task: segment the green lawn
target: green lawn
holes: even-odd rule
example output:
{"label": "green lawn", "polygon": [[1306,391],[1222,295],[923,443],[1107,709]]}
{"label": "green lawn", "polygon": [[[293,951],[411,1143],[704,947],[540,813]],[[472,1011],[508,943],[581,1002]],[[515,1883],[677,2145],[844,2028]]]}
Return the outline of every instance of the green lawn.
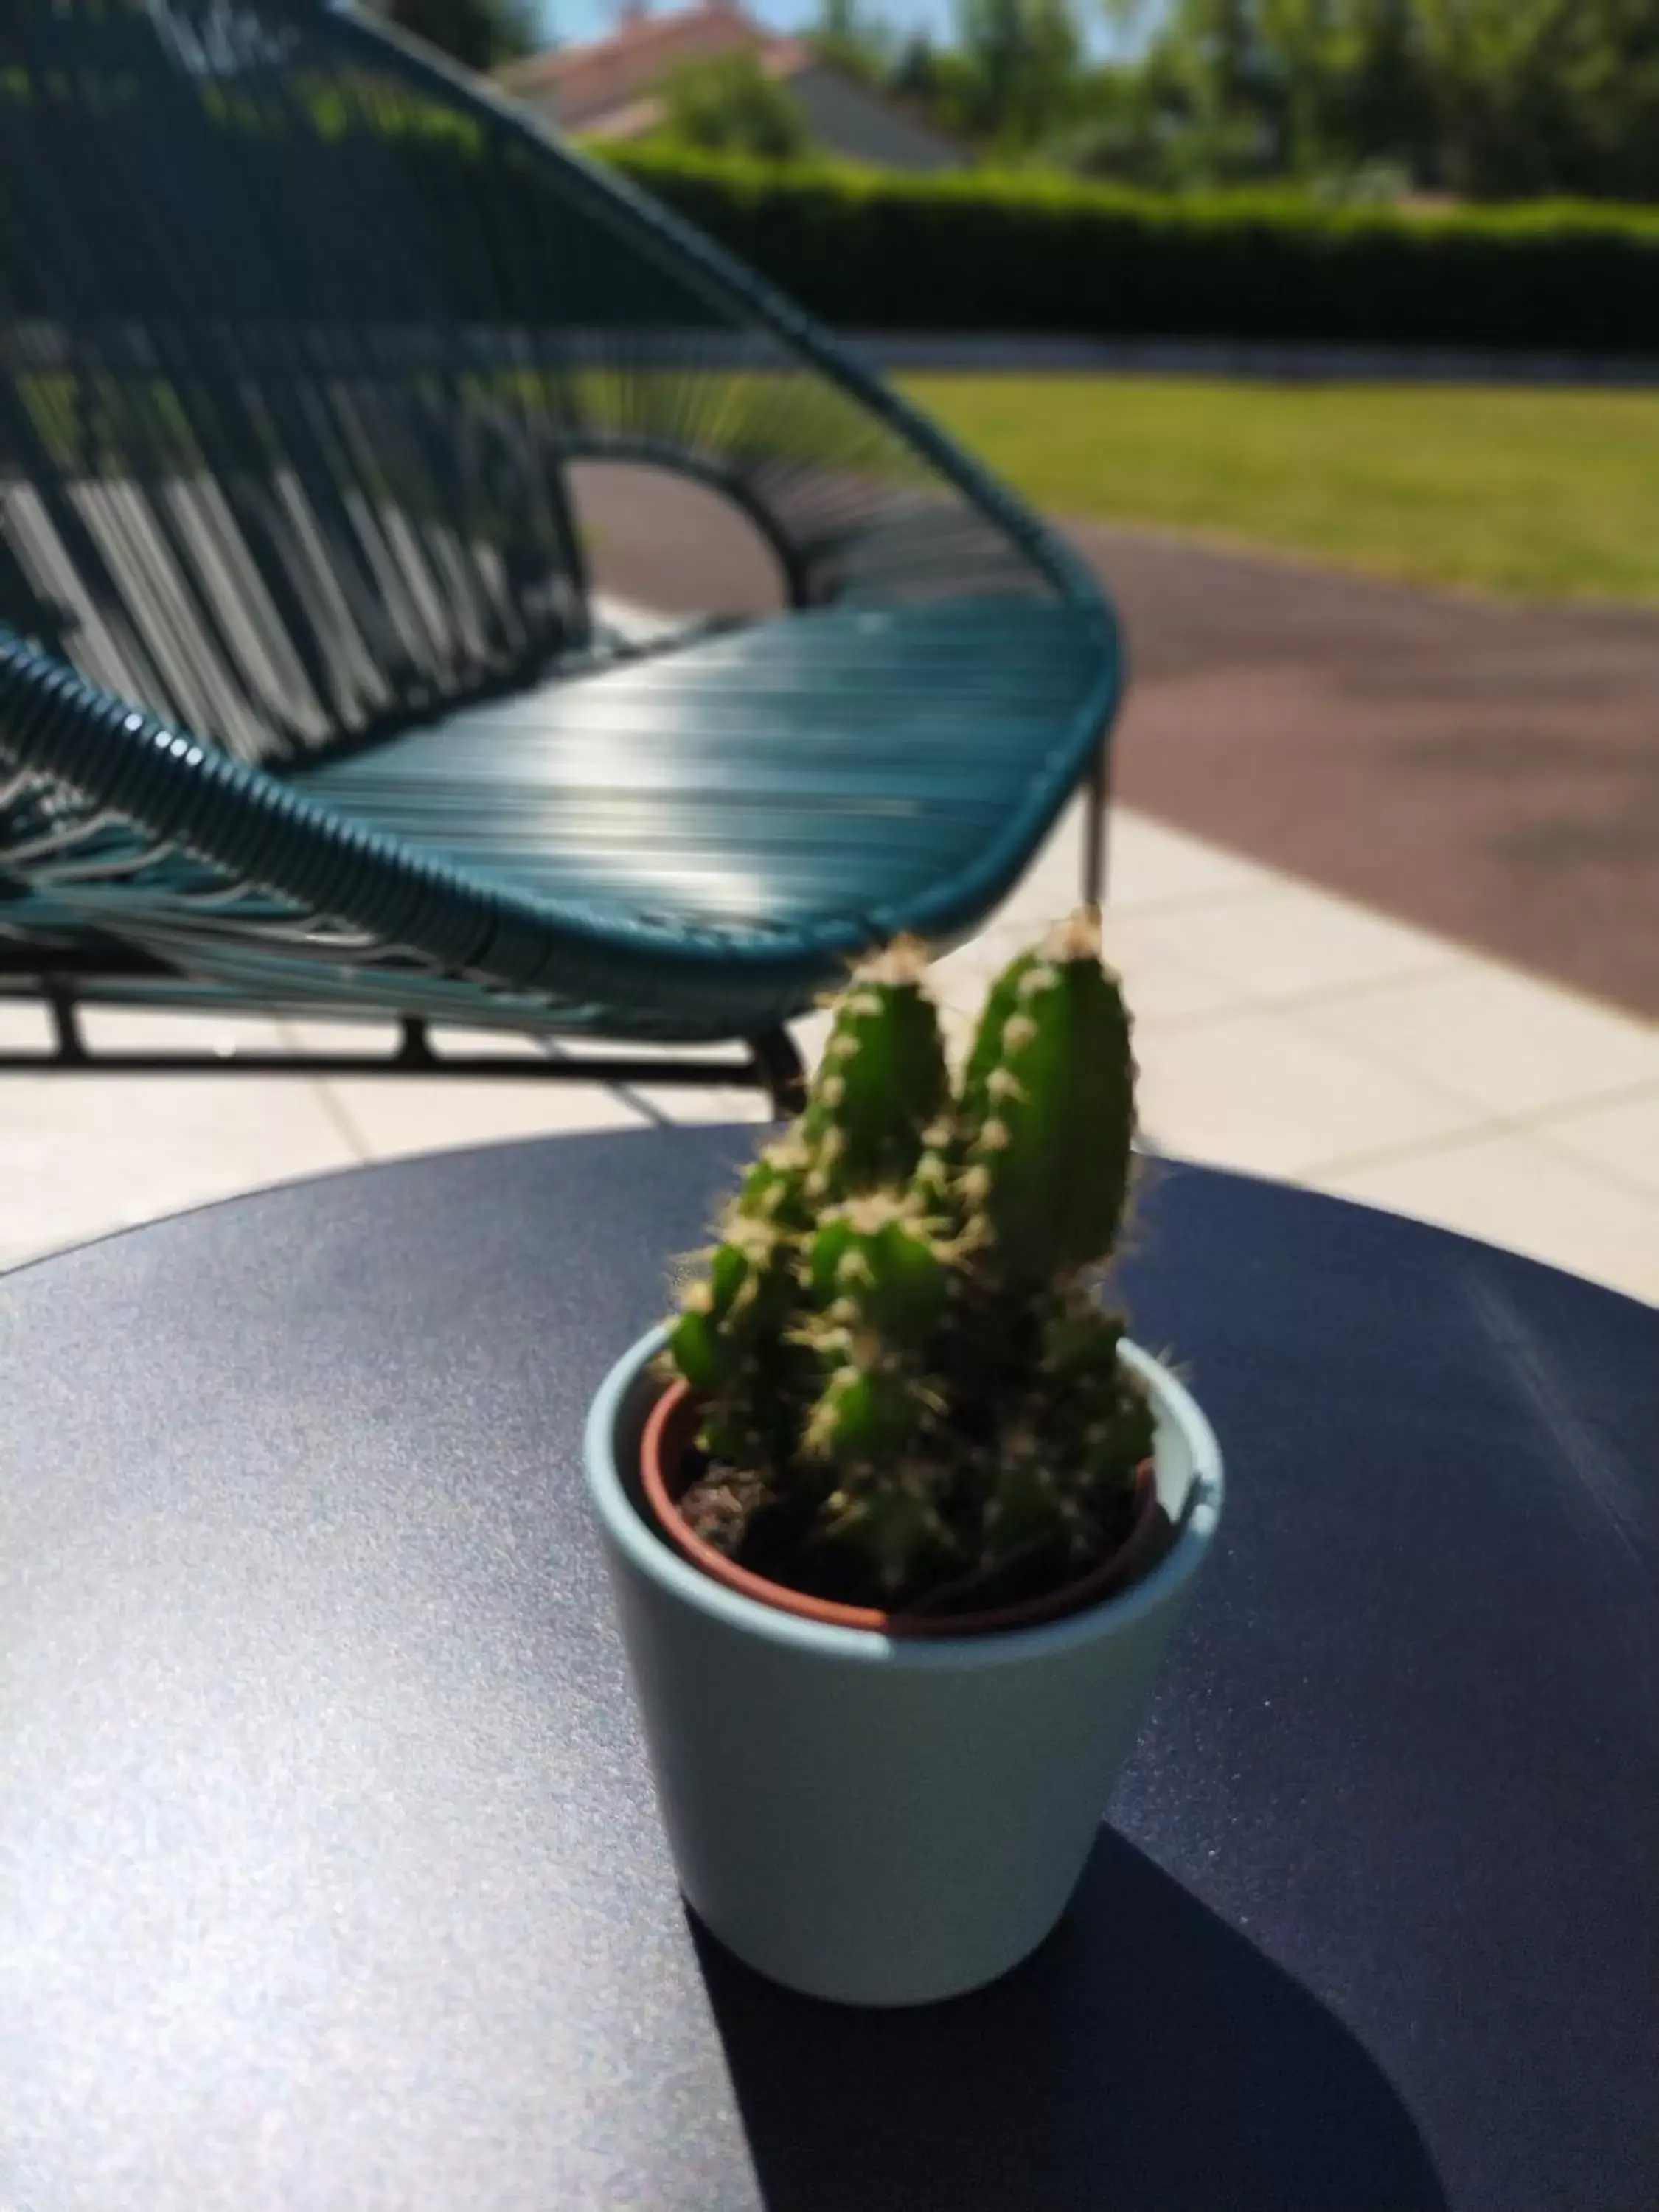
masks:
{"label": "green lawn", "polygon": [[1221,541],[1276,548],[1382,574],[1521,597],[1659,600],[1659,392],[1358,386],[1291,387],[1191,380],[930,374],[902,379],[906,390],[1038,506],[1053,514],[1149,525]]}

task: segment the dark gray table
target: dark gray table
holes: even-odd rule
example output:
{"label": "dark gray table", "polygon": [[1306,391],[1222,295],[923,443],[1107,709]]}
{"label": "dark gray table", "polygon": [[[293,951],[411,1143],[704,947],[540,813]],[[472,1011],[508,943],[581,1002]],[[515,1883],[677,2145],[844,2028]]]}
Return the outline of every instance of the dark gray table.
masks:
{"label": "dark gray table", "polygon": [[609,1361],[657,1313],[666,1255],[693,1243],[744,1132],[589,1139],[449,1156],[289,1188],[121,1237],[0,1281],[0,2203],[9,2212],[951,2212],[1225,2207],[1229,2212],[1651,2208],[1659,2198],[1659,1735],[1656,1320],[1650,1310],[1482,1247],[1306,1194],[1199,1170],[1164,1170],[1132,1283],[1139,1333],[1187,1356],[1230,1460],[1224,1534],[1069,1918],[1037,1958],[994,1991],[922,2014],[850,2014],[781,1995],[724,1959],[687,1923],[659,1838],[577,1468],[584,1407]]}

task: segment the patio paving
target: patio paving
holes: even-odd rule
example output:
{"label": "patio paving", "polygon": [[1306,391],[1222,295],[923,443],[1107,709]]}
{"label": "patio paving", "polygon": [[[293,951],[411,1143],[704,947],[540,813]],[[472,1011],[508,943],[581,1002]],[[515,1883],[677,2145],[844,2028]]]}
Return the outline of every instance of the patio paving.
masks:
{"label": "patio paving", "polygon": [[1135,678],[1118,742],[1118,794],[1159,819],[1649,1018],[1659,1018],[1659,610],[1509,605],[1080,524],[1071,533],[1114,588],[1126,622]]}
{"label": "patio paving", "polygon": [[[1136,1018],[1145,1134],[1152,1147],[1310,1184],[1457,1228],[1659,1302],[1659,1033],[1648,1024],[1123,808],[1113,817],[1108,952],[1122,969]],[[752,1093],[391,1079],[22,1077],[0,1078],[0,1266],[264,1184],[440,1147],[687,1119],[760,1119]],[[1080,828],[1075,811],[985,933],[939,964],[940,990],[959,1036],[996,965],[1074,899]],[[183,1018],[108,1012],[88,1017],[94,1035],[159,1047],[201,1034]],[[206,1026],[223,1044],[275,1042],[276,1033],[362,1044],[376,1032],[216,1020]],[[0,1006],[0,1036],[45,1045],[44,1027],[32,1011]],[[802,1025],[809,1049],[823,1040],[821,1016]]]}

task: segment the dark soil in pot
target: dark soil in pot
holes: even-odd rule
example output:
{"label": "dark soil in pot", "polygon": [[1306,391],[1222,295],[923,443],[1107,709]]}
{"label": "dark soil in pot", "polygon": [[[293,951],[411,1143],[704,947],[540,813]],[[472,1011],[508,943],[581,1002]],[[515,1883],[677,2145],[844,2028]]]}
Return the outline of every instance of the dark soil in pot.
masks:
{"label": "dark soil in pot", "polygon": [[[942,1587],[912,1604],[888,1610],[852,1583],[844,1560],[825,1554],[820,1565],[805,1559],[799,1527],[775,1510],[744,1516],[743,1474],[712,1465],[696,1443],[699,1404],[684,1382],[676,1382],[657,1401],[641,1442],[641,1481],[647,1509],[659,1529],[684,1556],[727,1588],[803,1618],[895,1636],[964,1636],[1036,1626],[1085,1609],[1141,1578],[1168,1551],[1176,1533],[1157,1494],[1151,1461],[1139,1467],[1095,1559],[1056,1582],[1054,1562],[1037,1562],[997,1580]],[[743,1539],[735,1556],[702,1534],[728,1515],[743,1522]]]}

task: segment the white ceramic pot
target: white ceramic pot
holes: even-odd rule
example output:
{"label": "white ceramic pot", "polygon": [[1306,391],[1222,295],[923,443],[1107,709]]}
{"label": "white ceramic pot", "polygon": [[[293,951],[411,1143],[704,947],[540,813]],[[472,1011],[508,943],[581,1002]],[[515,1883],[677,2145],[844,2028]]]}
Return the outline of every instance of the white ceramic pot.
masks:
{"label": "white ceramic pot", "polygon": [[948,1997],[992,1981],[1026,1956],[1054,1927],[1082,1875],[1114,1780],[1138,1730],[1158,1665],[1214,1535],[1224,1494],[1220,1453],[1202,1412],[1166,1368],[1127,1341],[1120,1357],[1146,1388],[1155,1414],[1158,1498],[1178,1529],[1174,1546],[1143,1580],[1084,1612],[1034,1627],[977,1636],[908,1639],[808,1621],[724,1588],[684,1559],[647,1519],[637,1482],[640,1435],[656,1393],[648,1369],[665,1339],[659,1329],[637,1343],[608,1376],[591,1410],[585,1453],[668,1835],[684,1896],[713,1933],[744,1961],[789,1988],[839,2002],[895,2007]]}

